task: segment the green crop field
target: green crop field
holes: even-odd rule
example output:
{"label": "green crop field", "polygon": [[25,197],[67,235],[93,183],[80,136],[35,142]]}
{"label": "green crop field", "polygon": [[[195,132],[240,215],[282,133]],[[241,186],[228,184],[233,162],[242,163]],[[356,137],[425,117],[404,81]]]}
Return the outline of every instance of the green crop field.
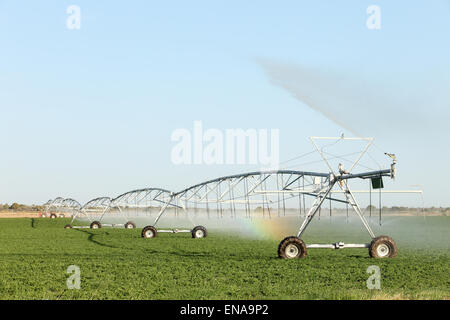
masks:
{"label": "green crop field", "polygon": [[[211,231],[206,239],[192,239],[189,234],[161,234],[155,239],[144,239],[140,237],[140,228],[133,230],[105,228],[96,230],[86,229],[62,229],[68,219],[0,219],[0,299],[371,299],[448,299],[450,295],[450,254],[449,243],[450,217],[404,217],[384,226],[382,230],[396,239],[400,253],[396,259],[370,259],[366,249],[345,249],[341,250],[315,249],[308,250],[308,258],[299,260],[282,260],[277,258],[277,247],[280,239],[254,239]],[[304,238],[307,243],[345,240],[367,240],[367,236],[359,228],[354,228],[341,223],[322,222],[313,225]],[[379,266],[381,271],[381,290],[370,290],[366,288],[367,268],[372,265]],[[81,271],[81,289],[69,290],[65,282],[70,275],[66,272],[69,265],[78,265]]]}

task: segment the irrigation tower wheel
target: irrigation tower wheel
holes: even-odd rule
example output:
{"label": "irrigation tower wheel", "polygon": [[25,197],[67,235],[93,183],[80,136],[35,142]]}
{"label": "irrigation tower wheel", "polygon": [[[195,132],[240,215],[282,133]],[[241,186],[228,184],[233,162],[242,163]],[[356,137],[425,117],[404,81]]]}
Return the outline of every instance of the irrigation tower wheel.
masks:
{"label": "irrigation tower wheel", "polygon": [[93,229],[98,229],[102,227],[101,223],[98,221],[94,221],[90,224],[90,228]]}
{"label": "irrigation tower wheel", "polygon": [[151,226],[147,226],[142,229],[141,236],[144,238],[155,238],[157,235],[157,231],[155,227]]}
{"label": "irrigation tower wheel", "polygon": [[125,223],[125,229],[136,229],[136,224],[132,221],[127,221],[129,222]]}
{"label": "irrigation tower wheel", "polygon": [[73,227],[69,224],[67,224],[67,226],[66,224],[64,228],[66,229],[70,229]]}
{"label": "irrigation tower wheel", "polygon": [[375,258],[393,258],[397,256],[398,252],[398,250],[395,241],[391,238],[387,236],[381,236],[374,238],[371,243],[369,249],[369,253],[370,257]]}
{"label": "irrigation tower wheel", "polygon": [[53,213],[50,215],[51,220],[52,219],[58,218],[57,217],[57,215]]}
{"label": "irrigation tower wheel", "polygon": [[293,236],[289,236],[291,237],[287,237],[280,242],[278,249],[278,256],[281,258],[286,259],[305,258],[307,254],[306,244],[300,238]]}
{"label": "irrigation tower wheel", "polygon": [[125,225],[125,228],[128,229],[134,229],[136,228],[136,224],[132,221],[128,221]]}
{"label": "irrigation tower wheel", "polygon": [[192,238],[205,238],[207,235],[207,229],[205,227],[201,226],[196,226],[192,231]]}

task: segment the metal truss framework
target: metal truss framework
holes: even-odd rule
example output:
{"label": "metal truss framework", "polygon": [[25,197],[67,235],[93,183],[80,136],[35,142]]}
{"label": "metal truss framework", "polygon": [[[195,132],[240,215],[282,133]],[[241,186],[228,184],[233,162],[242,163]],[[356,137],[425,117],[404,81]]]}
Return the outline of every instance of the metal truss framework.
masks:
{"label": "metal truss framework", "polygon": [[[270,171],[254,172],[237,175],[227,176],[205,182],[172,194],[172,202],[176,202],[185,212],[191,211],[195,215],[202,213],[209,217],[215,216],[219,218],[226,216],[235,217],[239,214],[249,218],[258,216],[270,218],[275,215],[286,215],[288,202],[296,201],[299,215],[305,214],[305,196],[313,196],[317,190],[328,184],[329,174],[288,170],[279,171]],[[156,225],[164,211],[160,211],[153,224]]]}
{"label": "metal truss framework", "polygon": [[159,213],[162,209],[166,210],[169,207],[174,207],[177,213],[180,207],[173,203],[172,192],[164,189],[156,188],[146,188],[127,192],[113,199],[106,197],[102,197],[91,200],[85,204],[73,218],[71,224],[77,219],[84,217],[91,222],[97,221],[102,222],[105,217],[114,217],[122,219],[124,223],[113,223],[115,224],[102,223],[103,226],[108,226],[117,227],[124,226],[126,222],[133,222],[129,220],[138,217],[148,217]]}
{"label": "metal truss framework", "polygon": [[100,197],[91,200],[84,204],[73,217],[71,223],[78,218],[82,216],[89,220],[92,223],[96,217],[104,214],[110,208],[111,200],[109,197]]}
{"label": "metal truss framework", "polygon": [[57,213],[61,216],[66,216],[68,214],[72,216],[76,214],[81,209],[81,205],[75,200],[71,198],[66,198],[58,197],[44,204],[44,212],[45,216],[48,215],[55,218]]}
{"label": "metal truss framework", "polygon": [[[173,213],[176,218],[182,213],[188,217],[200,214],[205,216],[218,218],[242,216],[248,218],[258,217],[263,218],[269,218],[294,214],[304,218],[297,234],[298,239],[302,235],[314,217],[320,210],[325,200],[343,203],[352,208],[360,219],[373,240],[375,236],[355,197],[355,193],[363,193],[368,191],[350,190],[348,182],[354,179],[370,179],[386,177],[395,178],[396,172],[396,160],[394,155],[386,154],[392,158],[392,165],[387,169],[352,173],[358,163],[373,143],[373,138],[346,138],[342,137],[332,138],[311,137],[312,144],[328,167],[329,172],[315,172],[288,170],[260,171],[222,177],[195,185],[178,192],[172,192],[164,189],[150,188],[135,190],[123,194],[113,199],[107,198],[96,198],[85,204],[79,211],[79,215],[74,216],[73,221],[79,216],[94,217],[100,221],[104,218],[105,214],[121,216],[127,220],[133,217],[142,216],[148,217],[156,215],[152,226],[156,226],[163,215]],[[340,167],[337,173],[327,160],[326,153],[318,144],[317,140],[359,140],[367,143],[348,171]],[[369,247],[369,244],[349,244],[337,243],[328,245],[312,244],[307,247],[322,248]],[[388,191],[401,193],[408,192],[422,192],[421,191]],[[169,230],[160,230],[165,233]]]}
{"label": "metal truss framework", "polygon": [[[373,138],[346,138],[342,137],[332,138],[311,137],[312,143],[329,169],[329,173],[310,172],[287,170],[260,172],[255,172],[223,177],[198,184],[173,194],[170,202],[176,201],[186,211],[203,212],[209,217],[214,214],[219,218],[224,216],[224,209],[233,217],[238,212],[243,212],[246,218],[250,218],[256,215],[263,218],[268,217],[286,215],[287,207],[287,202],[297,201],[297,208],[299,216],[304,215],[304,219],[298,231],[297,237],[300,238],[314,217],[320,210],[325,200],[341,202],[352,208],[360,219],[372,239],[376,238],[356,199],[355,194],[359,192],[350,190],[348,182],[353,179],[370,179],[386,177],[394,179],[396,174],[396,155],[386,154],[392,158],[391,168],[357,173],[351,173],[358,163],[373,143]],[[319,148],[317,140],[356,140],[365,141],[366,144],[348,171],[340,166],[337,173],[327,160],[323,148]],[[323,248],[368,247],[371,244],[345,244],[340,242],[333,244],[312,244],[307,247]],[[156,226],[160,218],[164,213],[164,206],[154,221],[153,226]],[[307,209],[305,200],[308,196],[313,198],[312,205]],[[344,200],[333,197],[332,193],[344,195]],[[408,192],[420,192],[422,191],[405,191]]]}

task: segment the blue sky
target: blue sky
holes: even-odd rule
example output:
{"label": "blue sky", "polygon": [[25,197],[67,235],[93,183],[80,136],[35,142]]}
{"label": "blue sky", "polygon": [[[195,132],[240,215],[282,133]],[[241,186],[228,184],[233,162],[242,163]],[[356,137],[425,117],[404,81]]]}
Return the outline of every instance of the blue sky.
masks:
{"label": "blue sky", "polygon": [[[392,188],[403,189],[420,183],[425,191],[425,205],[450,206],[447,182],[450,178],[447,122],[450,117],[450,1],[210,1],[0,1],[0,109],[1,113],[0,202],[42,203],[57,196],[71,196],[83,202],[98,196],[114,196],[134,188],[150,186],[176,190],[217,176],[250,170],[250,166],[176,166],[171,163],[171,133],[178,128],[192,129],[194,120],[202,120],[206,128],[280,128],[281,159],[287,159],[311,150],[309,135],[334,136],[349,132],[294,96],[297,88],[323,109],[338,114],[361,134],[375,137],[380,150],[398,153],[399,159],[399,176]],[[66,29],[67,7],[73,3],[81,8],[81,30]],[[366,8],[373,3],[381,7],[381,30],[368,30]],[[261,63],[262,59],[272,66],[286,68],[289,74],[274,73]]]}

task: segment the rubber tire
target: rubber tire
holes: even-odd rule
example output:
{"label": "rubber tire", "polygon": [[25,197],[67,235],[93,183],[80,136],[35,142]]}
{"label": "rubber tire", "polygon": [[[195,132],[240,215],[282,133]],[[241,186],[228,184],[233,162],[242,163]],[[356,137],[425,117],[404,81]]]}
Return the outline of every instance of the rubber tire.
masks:
{"label": "rubber tire", "polygon": [[50,215],[51,220],[52,219],[58,218],[57,217],[57,215],[53,213]]}
{"label": "rubber tire", "polygon": [[[307,251],[306,244],[299,238],[295,236],[289,236],[291,237],[287,237],[281,241],[278,247],[278,257],[283,259],[304,258],[307,256]],[[289,244],[293,244],[297,246],[299,252],[297,256],[291,258],[286,256],[286,251],[285,253],[286,248]]]}
{"label": "rubber tire", "polygon": [[[374,238],[371,243],[369,249],[369,254],[371,258],[393,258],[397,256],[398,252],[398,250],[396,244],[394,240],[388,236],[379,236],[375,238]],[[390,251],[388,255],[384,257],[380,257],[377,252],[377,248],[380,244],[384,244],[388,246]]]}
{"label": "rubber tire", "polygon": [[[151,226],[147,226],[143,228],[141,233],[141,237],[144,238],[153,238],[157,237],[157,229],[155,227]],[[146,235],[145,235],[147,231],[149,231],[150,229],[153,233],[153,236],[151,237],[146,237]]]}
{"label": "rubber tire", "polygon": [[100,222],[98,221],[94,221],[90,224],[90,228],[93,229],[94,229],[94,225],[97,225],[99,230],[102,226]]}
{"label": "rubber tire", "polygon": [[72,226],[69,224],[67,224],[67,226],[66,224],[64,228],[67,229],[72,229]]}
{"label": "rubber tire", "polygon": [[63,214],[59,214],[59,216],[57,217],[61,218],[65,218],[65,215]]}
{"label": "rubber tire", "polygon": [[41,216],[41,218],[47,218],[47,214],[43,213]]}
{"label": "rubber tire", "polygon": [[[136,224],[134,222],[130,221],[129,221],[124,225],[125,229],[134,229],[136,228]],[[133,228],[128,228],[129,225],[133,226],[131,227]]]}
{"label": "rubber tire", "polygon": [[[207,229],[205,227],[201,226],[197,226],[191,231],[192,237],[193,238],[203,238],[207,237]],[[196,233],[198,230],[202,230],[204,234],[203,237],[197,237],[196,234]]]}

